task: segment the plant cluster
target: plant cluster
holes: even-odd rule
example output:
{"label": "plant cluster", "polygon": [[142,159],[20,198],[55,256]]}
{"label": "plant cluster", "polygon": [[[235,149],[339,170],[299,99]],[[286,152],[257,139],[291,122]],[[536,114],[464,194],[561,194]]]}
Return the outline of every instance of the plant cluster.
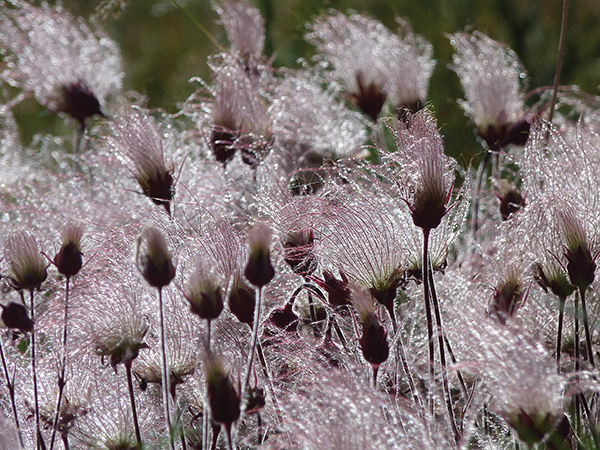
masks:
{"label": "plant cluster", "polygon": [[[444,136],[426,92],[435,63],[432,46],[400,19],[396,32],[363,15],[331,11],[308,24],[305,39],[316,47],[316,56],[296,69],[274,68],[264,52],[264,25],[258,10],[240,0],[214,0],[230,45],[208,60],[212,78],[190,80],[199,87],[173,114],[146,108],[143,94],[122,91],[123,72],[118,45],[96,24],[45,3],[38,7],[24,0],[3,0],[0,21],[0,226],[3,250],[0,256],[0,448],[5,449],[317,449],[600,449],[598,356],[600,307],[596,259],[600,251],[600,99],[581,96],[575,89],[539,88],[526,95],[527,74],[514,51],[482,33],[470,30],[447,36],[455,51],[452,66],[464,89],[465,100],[459,100],[484,149],[479,167],[465,168],[444,153]],[[28,145],[22,144],[12,108],[28,96],[77,126],[74,137],[38,134]],[[102,13],[127,7],[126,2],[106,1],[100,6]]]}

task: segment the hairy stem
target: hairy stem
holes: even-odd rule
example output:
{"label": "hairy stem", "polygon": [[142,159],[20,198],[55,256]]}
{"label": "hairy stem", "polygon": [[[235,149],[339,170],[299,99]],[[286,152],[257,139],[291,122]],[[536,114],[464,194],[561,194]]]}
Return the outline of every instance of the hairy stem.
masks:
{"label": "hairy stem", "polygon": [[159,316],[160,322],[161,359],[162,357],[162,377],[163,399],[163,404],[165,423],[168,433],[171,450],[175,450],[170,414],[169,397],[169,383],[170,379],[169,375],[166,351],[164,315],[164,309],[162,293],[162,289],[158,287]]}
{"label": "hairy stem", "polygon": [[58,379],[58,395],[55,415],[53,423],[53,427],[50,445],[50,450],[53,450],[59,420],[61,412],[61,408],[64,389],[66,383],[65,376],[68,330],[68,306],[70,286],[70,277],[66,277],[65,296],[64,316],[63,323],[63,343],[62,341],[63,352],[60,365],[60,371]]}
{"label": "hairy stem", "polygon": [[258,330],[260,322],[260,316],[262,297],[262,287],[257,288],[258,293],[255,307],[253,329],[252,333],[250,351],[249,351],[247,367],[246,375],[242,391],[242,393],[245,393],[249,384],[250,378],[252,371],[253,361],[257,343],[258,339]]}
{"label": "hairy stem", "polygon": [[434,409],[435,374],[434,369],[435,346],[433,336],[433,320],[431,311],[429,283],[429,279],[428,272],[429,268],[428,257],[428,249],[430,230],[428,229],[423,229],[423,234],[424,238],[423,243],[422,274],[425,306],[427,323],[429,354],[429,363],[430,367],[429,374],[429,387],[428,400],[431,414],[433,417]]}
{"label": "hairy stem", "polygon": [[[202,449],[208,449],[209,429],[209,410],[208,401],[204,402],[203,422],[203,426]],[[208,352],[210,353],[211,343],[211,321],[207,319],[207,334],[206,347]],[[206,399],[208,399],[208,392],[206,392]],[[208,391],[208,385],[205,390]]]}
{"label": "hairy stem", "polygon": [[4,372],[11,402],[11,405],[13,412],[15,424],[16,429],[21,447],[23,449],[25,448],[24,445],[22,434],[19,422],[16,404],[15,397],[14,385],[11,379],[9,374],[3,349],[3,343],[0,338],[0,356],[2,361],[3,367]]}
{"label": "hairy stem", "polygon": [[429,270],[431,297],[434,308],[434,312],[437,326],[438,342],[440,357],[442,376],[442,381],[449,421],[455,436],[456,442],[460,441],[460,434],[456,425],[448,381],[444,342],[444,334],[438,298],[435,286],[432,267],[429,267]]}
{"label": "hairy stem", "polygon": [[125,365],[126,371],[127,381],[132,412],[137,446],[138,450],[142,450],[142,443],[140,430],[139,426],[138,417],[135,400],[133,385],[131,369],[132,362],[128,361]]}

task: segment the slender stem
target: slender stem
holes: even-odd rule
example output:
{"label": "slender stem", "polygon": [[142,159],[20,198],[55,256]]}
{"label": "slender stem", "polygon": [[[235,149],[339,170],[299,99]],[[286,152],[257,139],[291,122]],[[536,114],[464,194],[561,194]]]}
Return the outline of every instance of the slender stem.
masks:
{"label": "slender stem", "polygon": [[133,385],[131,369],[132,362],[128,361],[125,365],[126,371],[127,381],[131,406],[132,410],[134,425],[135,432],[138,450],[142,450],[142,442],[141,437],[136,406]]}
{"label": "slender stem", "polygon": [[415,403],[418,407],[422,408],[421,402],[417,394],[417,390],[408,365],[401,336],[398,336],[398,348],[402,366],[407,378],[412,395]]}
{"label": "slender stem", "polygon": [[595,365],[592,346],[592,342],[587,312],[585,296],[585,289],[580,288],[580,293],[582,305],[582,314],[584,325],[585,332],[586,336],[586,341],[588,357],[589,361],[591,365],[592,369],[595,369]]}
{"label": "slender stem", "polygon": [[569,0],[563,0],[563,6],[561,24],[561,28],[559,40],[559,44],[556,69],[553,87],[553,93],[549,115],[549,122],[552,122],[553,118],[560,78],[566,38],[567,21],[568,17]]}
{"label": "slender stem", "polygon": [[[578,297],[576,294],[574,302],[574,328],[575,350],[575,372],[579,374],[580,368],[580,348],[579,325],[579,310]],[[577,434],[579,434],[581,425],[580,418],[580,395],[576,395],[575,399],[576,417],[576,426]]]}
{"label": "slender stem", "polygon": [[442,374],[442,379],[444,394],[446,401],[449,421],[455,435],[456,444],[460,439],[460,434],[456,424],[448,382],[446,358],[445,356],[444,335],[439,303],[435,286],[432,268],[430,266],[429,270],[431,297],[433,303],[436,322],[437,326],[438,342]]}
{"label": "slender stem", "polygon": [[378,364],[374,364],[372,365],[373,379],[373,389],[376,389],[377,387],[377,375],[379,370],[379,366]]}
{"label": "slender stem", "polygon": [[175,450],[170,414],[169,399],[169,383],[170,379],[169,375],[167,358],[166,354],[164,312],[162,293],[162,289],[158,287],[159,316],[160,322],[160,336],[161,346],[162,368],[163,405],[165,422],[169,436],[169,441],[171,450]]}
{"label": "slender stem", "polygon": [[246,375],[242,391],[242,393],[245,393],[249,383],[252,370],[254,355],[258,338],[258,331],[260,320],[260,316],[262,296],[262,287],[257,288],[258,293],[255,307],[254,316],[254,321],[252,334],[250,351],[248,357],[248,359]]}
{"label": "slender stem", "polygon": [[9,374],[3,349],[3,343],[0,338],[0,354],[6,379],[7,387],[9,391],[16,429],[21,447],[23,449],[25,448],[19,422],[16,404],[15,399],[15,395],[14,386]]}
{"label": "slender stem", "polygon": [[36,425],[36,449],[45,448],[41,432],[40,421],[37,380],[36,361],[36,356],[35,352],[36,348],[35,319],[34,296],[33,288],[30,292],[31,318],[34,326],[31,332],[31,349],[32,369],[32,373],[34,392],[35,415]]}
{"label": "slender stem", "polygon": [[227,446],[228,450],[233,450],[231,435],[231,425],[225,425],[225,431]]}
{"label": "slender stem", "polygon": [[[209,401],[205,400],[204,404],[203,419],[203,426],[202,449],[208,449],[209,429],[209,407],[208,402]],[[208,352],[210,353],[211,341],[211,321],[207,319],[207,337],[206,344]],[[208,392],[206,392],[206,397],[204,398],[208,399]],[[208,391],[208,385],[205,390]]]}
{"label": "slender stem", "polygon": [[65,450],[70,450],[70,447],[68,439],[68,434],[64,433],[61,433],[61,439],[63,443],[64,449]]}
{"label": "slender stem", "polygon": [[562,296],[559,299],[559,311],[558,324],[557,343],[556,350],[557,368],[559,375],[561,371],[560,364],[562,342],[562,332],[564,316],[564,310],[566,298]]}
{"label": "slender stem", "polygon": [[430,367],[429,374],[429,387],[428,400],[430,408],[430,412],[433,417],[434,410],[434,396],[435,384],[434,361],[435,351],[433,335],[433,322],[431,310],[431,306],[429,296],[429,279],[428,272],[429,268],[428,257],[428,247],[430,231],[429,229],[423,229],[424,240],[423,243],[422,276],[424,291],[424,298],[427,322],[429,354],[429,363]]}
{"label": "slender stem", "polygon": [[[469,394],[464,379],[460,370],[456,370],[457,376],[458,377],[465,400],[468,400],[469,396]],[[451,358],[452,364],[456,364],[457,361],[449,341],[446,336],[444,336],[444,340],[446,345],[446,347]]]}
{"label": "slender stem", "polygon": [[65,377],[66,360],[67,350],[68,326],[68,306],[70,286],[70,277],[66,277],[65,298],[63,329],[63,344],[62,342],[63,352],[60,367],[60,371],[58,381],[58,394],[56,410],[53,425],[53,427],[50,445],[50,450],[53,450],[54,446],[55,438],[58,427],[58,424],[61,412],[61,407],[65,384],[66,384]]}

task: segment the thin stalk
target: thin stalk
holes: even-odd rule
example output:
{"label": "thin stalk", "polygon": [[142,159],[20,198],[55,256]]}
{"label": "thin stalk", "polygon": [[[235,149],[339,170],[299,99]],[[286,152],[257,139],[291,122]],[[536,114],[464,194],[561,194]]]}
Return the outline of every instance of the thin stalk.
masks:
{"label": "thin stalk", "polygon": [[[41,433],[40,421],[37,380],[36,361],[36,356],[35,352],[36,348],[35,341],[35,324],[31,332],[31,344],[32,373],[34,392],[35,415],[36,427],[36,449],[45,448],[45,444],[43,442],[43,437]],[[33,288],[30,292],[31,316],[32,322],[35,323],[34,293]]]}
{"label": "thin stalk", "polygon": [[127,380],[128,387],[130,400],[132,411],[135,433],[137,445],[138,450],[142,450],[142,443],[140,430],[139,426],[138,417],[135,400],[133,385],[131,368],[132,362],[130,361],[125,364]]}
{"label": "thin stalk", "polygon": [[584,325],[585,332],[586,336],[586,341],[588,357],[589,361],[591,365],[592,369],[595,369],[595,365],[592,346],[592,342],[587,312],[585,296],[585,289],[580,288],[580,292],[582,307],[582,314]]}
{"label": "thin stalk", "polygon": [[15,424],[20,444],[22,449],[25,449],[21,430],[19,422],[15,398],[14,384],[11,380],[3,350],[3,343],[0,338],[0,354],[6,379],[7,387],[9,391],[9,395],[11,400],[11,405],[13,412]]}
{"label": "thin stalk", "polygon": [[243,395],[244,395],[248,387],[252,370],[254,355],[258,338],[258,331],[260,320],[260,316],[262,297],[262,287],[257,288],[258,293],[255,307],[254,316],[254,321],[252,334],[250,351],[248,357],[248,359],[246,375],[242,391]]}
{"label": "thin stalk", "polygon": [[64,449],[65,450],[70,450],[70,447],[67,434],[61,433],[61,439],[63,443]]}
{"label": "thin stalk", "polygon": [[66,384],[65,376],[68,330],[68,306],[70,286],[70,277],[66,277],[65,298],[65,302],[63,326],[63,341],[62,345],[63,349],[63,354],[61,359],[60,370],[58,381],[58,394],[56,411],[53,423],[53,427],[50,446],[50,450],[53,450],[61,409],[64,388]]}
{"label": "thin stalk", "polygon": [[[202,449],[208,449],[209,429],[209,408],[207,400],[204,402],[203,421],[203,426]],[[210,353],[211,341],[211,321],[207,319],[207,334],[206,347],[208,352]],[[206,400],[208,397],[208,392],[206,392]],[[205,390],[208,391],[208,385]]]}
{"label": "thin stalk", "polygon": [[444,342],[444,335],[439,303],[435,286],[432,268],[430,266],[429,270],[431,297],[433,303],[438,335],[438,344],[440,356],[442,375],[442,381],[448,414],[448,419],[455,435],[456,444],[460,439],[460,435],[456,423],[450,394],[448,381]]}
{"label": "thin stalk", "polygon": [[[574,302],[574,328],[575,350],[575,372],[579,374],[580,368],[580,348],[579,325],[579,310],[578,297],[576,294]],[[576,418],[575,418],[577,434],[579,434],[581,430],[580,411],[580,395],[576,395],[575,400]]]}
{"label": "thin stalk", "polygon": [[552,97],[548,121],[551,123],[553,119],[555,106],[557,98],[557,94],[559,86],[559,82],[562,68],[562,63],[563,59],[566,36],[567,22],[568,16],[569,0],[563,0],[563,6],[561,24],[561,28],[559,40],[559,44],[556,69],[553,87],[553,95]]}
{"label": "thin stalk", "polygon": [[422,275],[424,292],[424,299],[426,312],[428,336],[429,356],[429,363],[430,367],[429,374],[429,385],[428,400],[432,417],[434,413],[434,402],[435,378],[434,367],[435,345],[433,337],[433,320],[431,311],[428,269],[429,271],[428,248],[430,229],[423,229],[423,234],[424,238],[423,243]]}
{"label": "thin stalk", "polygon": [[562,332],[564,317],[564,310],[566,299],[564,296],[559,296],[559,309],[557,341],[556,352],[557,368],[559,375],[561,371],[560,364],[561,353],[562,341]]}
{"label": "thin stalk", "polygon": [[379,369],[379,365],[377,364],[378,365],[373,364],[372,366],[373,380],[373,388],[376,389],[377,387],[377,376]]}
{"label": "thin stalk", "polygon": [[159,315],[160,323],[160,336],[161,346],[162,368],[163,405],[165,422],[169,436],[169,441],[171,450],[175,450],[172,428],[169,403],[169,382],[170,380],[167,362],[165,338],[164,310],[163,306],[162,289],[158,288]]}
{"label": "thin stalk", "polygon": [[231,425],[225,425],[225,431],[227,446],[228,450],[233,450],[231,435]]}
{"label": "thin stalk", "polygon": [[[461,387],[461,389],[466,400],[469,398],[469,394],[464,379],[460,370],[456,371]],[[451,358],[452,363],[456,365],[457,361],[449,341],[446,336],[444,336],[444,340],[446,345],[446,347]]]}
{"label": "thin stalk", "polygon": [[407,378],[409,385],[415,403],[420,409],[423,406],[417,394],[417,390],[409,368],[404,349],[401,336],[398,336],[398,349],[401,361],[402,366]]}

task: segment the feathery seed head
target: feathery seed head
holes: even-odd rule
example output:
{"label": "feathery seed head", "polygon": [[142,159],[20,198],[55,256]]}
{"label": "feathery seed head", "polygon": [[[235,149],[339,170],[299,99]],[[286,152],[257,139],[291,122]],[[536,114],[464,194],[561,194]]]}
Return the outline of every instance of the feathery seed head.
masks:
{"label": "feathery seed head", "polygon": [[246,64],[250,58],[258,59],[262,53],[265,37],[265,32],[264,21],[261,16],[259,10],[251,6],[244,1],[225,0],[219,3],[215,2],[213,6],[215,10],[219,15],[221,22],[225,28],[231,45],[231,50],[234,55],[238,57]]}
{"label": "feathery seed head", "polygon": [[218,283],[215,281],[214,276],[201,262],[198,262],[196,269],[191,275],[185,287],[185,297],[190,305],[191,312],[203,319],[212,320],[217,318],[223,309],[223,303],[222,290]]}
{"label": "feathery seed head", "polygon": [[24,290],[32,291],[40,288],[41,284],[47,279],[47,264],[44,258],[40,252],[35,237],[25,231],[20,231],[7,236],[5,240],[5,256],[9,266],[9,273],[7,277],[9,283],[14,289],[19,291]]}
{"label": "feathery seed head", "polygon": [[249,258],[244,273],[249,282],[255,286],[262,287],[269,283],[275,275],[275,271],[271,263],[270,254],[270,246],[271,230],[266,224],[259,224],[251,229],[248,235],[247,240],[249,248]]}
{"label": "feathery seed head", "polygon": [[228,373],[221,362],[213,355],[209,354],[204,361],[203,367],[207,388],[208,399],[211,410],[211,419],[224,426],[227,430],[231,430],[231,425],[239,418],[241,401],[238,393],[237,393]]}
{"label": "feathery seed head", "polygon": [[138,268],[151,287],[162,288],[168,285],[175,276],[176,270],[172,260],[172,256],[168,248],[166,240],[161,231],[153,225],[145,225],[137,239],[135,257]]}
{"label": "feathery seed head", "polygon": [[565,244],[563,254],[567,260],[567,271],[572,284],[580,289],[585,290],[594,281],[596,267],[595,258],[591,254],[585,230],[580,220],[571,209],[563,208],[558,210],[558,218]]}
{"label": "feathery seed head", "polygon": [[494,41],[479,31],[471,33],[458,33],[448,36],[456,51],[454,55],[452,68],[459,76],[466,98],[461,104],[466,113],[477,127],[479,134],[486,142],[490,149],[495,150],[509,144],[524,145],[529,134],[530,118],[523,117],[523,89],[527,75],[514,52],[504,44]]}
{"label": "feathery seed head", "polygon": [[172,171],[167,168],[164,161],[163,143],[156,126],[146,111],[140,108],[133,106],[126,110],[125,114],[115,118],[110,124],[114,135],[110,140],[111,145],[121,154],[127,157],[134,165],[133,173],[141,188],[144,195],[148,197],[157,205],[162,205],[170,216],[170,205],[175,193]]}
{"label": "feathery seed head", "polygon": [[455,162],[450,158],[444,155],[444,148],[442,138],[439,132],[435,118],[431,111],[424,109],[415,114],[406,117],[404,122],[397,119],[392,119],[386,123],[393,136],[398,147],[398,152],[385,154],[394,165],[392,169],[396,174],[401,189],[405,191],[404,200],[408,203],[412,216],[414,224],[419,227],[428,230],[436,228],[448,211],[447,203],[450,197],[454,179],[454,172]]}
{"label": "feathery seed head", "polygon": [[78,273],[82,266],[81,239],[84,231],[83,224],[72,222],[67,224],[61,233],[61,237],[62,241],[61,248],[54,258],[53,262],[59,272],[66,277],[72,277]]}

